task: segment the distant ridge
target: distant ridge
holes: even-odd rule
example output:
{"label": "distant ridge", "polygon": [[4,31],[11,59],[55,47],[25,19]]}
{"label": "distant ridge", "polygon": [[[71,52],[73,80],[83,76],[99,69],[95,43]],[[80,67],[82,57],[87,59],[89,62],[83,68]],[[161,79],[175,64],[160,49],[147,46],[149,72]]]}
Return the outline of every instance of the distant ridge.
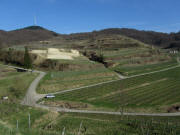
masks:
{"label": "distant ridge", "polygon": [[67,35],[62,35],[46,29],[40,26],[30,26],[24,28],[11,31],[6,31],[0,30],[0,46],[10,46],[20,44],[28,43],[28,42],[45,40],[50,39],[57,36],[60,36],[65,39],[79,40],[88,39],[92,40],[97,38],[99,36],[103,37],[101,36],[121,35],[129,37],[138,40],[147,44],[156,46],[167,49],[180,49],[180,32],[176,33],[169,33],[171,34],[158,32],[150,31],[143,31],[134,29],[120,28],[111,28],[98,31],[79,33],[75,33]]}
{"label": "distant ridge", "polygon": [[50,31],[42,27],[38,26],[29,26],[24,28],[11,31],[6,31],[0,30],[0,46],[10,46],[15,45],[22,44],[34,41],[38,41],[50,39],[54,37],[58,36],[58,34],[52,31]]}
{"label": "distant ridge", "polygon": [[169,33],[171,34],[166,33],[150,31],[143,31],[134,29],[122,28],[109,28],[111,29],[106,29],[98,31],[89,32],[85,33],[80,33],[70,34],[69,36],[72,38],[78,38],[82,39],[87,38],[93,38],[97,36],[104,35],[121,35],[136,39],[147,44],[157,46],[162,48],[171,49],[171,48],[176,49],[180,49],[180,32],[176,33]]}

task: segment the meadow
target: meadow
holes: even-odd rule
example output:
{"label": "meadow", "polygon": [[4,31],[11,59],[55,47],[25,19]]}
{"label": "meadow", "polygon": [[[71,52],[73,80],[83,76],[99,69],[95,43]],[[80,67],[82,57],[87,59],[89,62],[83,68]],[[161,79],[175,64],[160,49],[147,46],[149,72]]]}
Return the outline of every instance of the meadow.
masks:
{"label": "meadow", "polygon": [[118,73],[120,73],[126,76],[130,76],[146,73],[156,71],[171,67],[178,65],[177,61],[175,59],[171,59],[173,60],[170,60],[166,62],[161,62],[154,64],[147,64],[132,66],[123,66],[119,65],[114,68],[111,69]]}
{"label": "meadow", "polygon": [[[87,105],[94,106],[91,108],[96,109],[100,108],[104,110],[112,110],[116,111],[120,110],[122,106],[128,111],[137,112],[135,111],[146,112],[167,112],[167,109],[173,105],[178,105],[180,97],[179,95],[180,91],[179,87],[180,87],[179,81],[180,73],[180,68],[179,67],[161,72],[130,78],[125,79],[116,81],[109,83],[92,87],[81,89],[74,91],[56,95],[56,99],[48,99],[44,101],[48,102],[56,102],[60,101],[69,102],[73,102],[81,104],[82,103],[86,103]],[[89,108],[84,108],[87,109]]]}
{"label": "meadow", "polygon": [[116,73],[107,69],[103,67],[99,68],[93,69],[92,70],[78,71],[70,71],[54,72],[56,71],[48,72],[47,75],[41,81],[37,90],[40,93],[50,93],[64,90],[69,89],[85,86],[94,84],[107,81],[116,80],[118,79],[118,77]]}
{"label": "meadow", "polygon": [[[73,61],[62,60],[61,63],[70,63],[86,65],[86,64],[98,66],[95,69],[75,71],[58,71],[48,70],[46,75],[40,83],[38,89],[38,93],[49,93],[74,88],[80,87],[107,81],[114,80],[114,82],[62,94],[56,95],[56,98],[52,100],[48,99],[48,100],[43,99],[45,104],[60,105],[57,103],[64,104],[71,104],[75,105],[75,109],[101,110],[120,111],[124,107],[124,111],[133,112],[167,112],[167,109],[173,105],[178,105],[180,97],[179,94],[179,85],[180,68],[177,68],[157,73],[120,80],[114,71],[119,72],[128,73],[129,76],[147,72],[155,71],[177,65],[177,61],[171,61],[171,59],[167,59],[167,61],[157,64],[152,64],[146,66],[145,63],[138,64],[133,62],[133,66],[131,69],[131,63],[127,63],[128,58],[121,61],[113,59],[113,61],[123,62],[124,66],[116,67],[110,70],[98,65],[97,63],[83,59],[81,60],[77,59]],[[9,101],[0,100],[0,118],[0,134],[7,135],[61,135],[65,126],[65,131],[66,135],[76,135],[79,131],[81,135],[137,135],[142,134],[173,135],[180,134],[179,121],[180,117],[154,117],[132,116],[122,116],[99,114],[64,113],[58,113],[21,105],[20,102],[23,98],[29,85],[38,74],[24,73],[19,73],[14,70],[0,66],[0,92],[0,97],[5,96],[9,97]],[[140,54],[144,52],[144,50],[136,50],[134,53],[133,49],[123,49],[112,53],[110,52],[106,52],[106,58],[121,57],[122,60],[126,54],[132,57],[136,55],[132,53]],[[29,130],[28,115],[31,114],[31,126]],[[17,119],[19,128],[16,130]],[[81,122],[83,127],[80,128]]]}
{"label": "meadow", "polygon": [[0,65],[0,97],[7,96],[9,97],[9,100],[14,101],[18,100],[18,101],[24,97],[27,89],[28,88],[30,83],[31,83],[38,74],[36,73],[25,73],[27,72],[21,73],[16,71],[16,70]]}
{"label": "meadow", "polygon": [[[1,77],[0,81],[2,82],[0,85],[2,89],[0,89],[1,96],[4,96],[4,89],[6,89],[5,95],[9,95],[9,100],[5,101],[1,99],[0,108],[1,108],[0,113],[1,118],[0,121],[0,134],[5,135],[62,135],[63,130],[65,126],[65,135],[71,135],[78,134],[79,131],[81,135],[131,135],[148,134],[146,133],[153,134],[162,134],[167,135],[171,134],[174,135],[180,133],[179,121],[180,117],[171,117],[173,118],[165,117],[150,117],[130,116],[126,116],[120,115],[122,116],[99,114],[92,114],[70,113],[62,113],[52,112],[36,108],[24,106],[20,104],[20,100],[21,101],[25,93],[27,88],[31,82],[38,74],[24,73],[19,73],[14,70],[7,68],[1,66]],[[15,89],[21,89],[21,96],[16,96],[16,93],[9,90],[10,87],[12,87]],[[28,118],[29,113],[31,117],[31,123],[29,129]],[[19,79],[21,83],[17,85],[16,84]],[[8,87],[5,85],[8,79]],[[17,119],[18,121],[18,129],[17,126]],[[80,126],[81,122],[82,124],[81,129]],[[26,79],[20,79],[24,77]]]}

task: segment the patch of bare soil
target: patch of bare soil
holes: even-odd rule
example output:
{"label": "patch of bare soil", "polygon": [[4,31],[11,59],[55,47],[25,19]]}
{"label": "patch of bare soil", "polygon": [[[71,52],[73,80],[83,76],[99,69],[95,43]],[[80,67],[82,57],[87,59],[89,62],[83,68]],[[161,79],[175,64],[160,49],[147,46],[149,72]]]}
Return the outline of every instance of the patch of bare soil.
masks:
{"label": "patch of bare soil", "polygon": [[12,72],[16,72],[16,69],[10,68],[2,68],[4,69],[0,69],[0,72],[5,72],[3,73]]}
{"label": "patch of bare soil", "polygon": [[67,50],[54,48],[49,48],[46,50],[32,50],[31,52],[32,54],[36,54],[42,57],[42,58],[51,59],[59,59],[72,60],[76,57],[79,57],[80,55],[79,51],[75,50],[71,50],[68,52]]}
{"label": "patch of bare soil", "polygon": [[170,113],[180,112],[180,105],[174,105],[170,107],[167,109],[167,112]]}
{"label": "patch of bare soil", "polygon": [[2,68],[4,69],[0,69],[0,79],[4,79],[3,78],[8,76],[5,74],[13,72],[18,72],[14,69],[10,68]]}
{"label": "patch of bare soil", "polygon": [[73,102],[59,101],[52,101],[54,102],[50,101],[44,101],[46,102],[41,102],[41,104],[46,104],[44,105],[51,106],[58,107],[70,109],[84,109],[89,108],[89,105],[85,103]]}

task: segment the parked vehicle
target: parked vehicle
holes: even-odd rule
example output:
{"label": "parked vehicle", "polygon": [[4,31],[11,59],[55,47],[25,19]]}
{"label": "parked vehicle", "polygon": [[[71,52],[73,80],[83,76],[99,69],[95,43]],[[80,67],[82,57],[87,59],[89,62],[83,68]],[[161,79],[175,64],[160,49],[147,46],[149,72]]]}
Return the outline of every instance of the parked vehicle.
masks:
{"label": "parked vehicle", "polygon": [[49,94],[44,97],[46,98],[55,98],[55,96],[51,94]]}

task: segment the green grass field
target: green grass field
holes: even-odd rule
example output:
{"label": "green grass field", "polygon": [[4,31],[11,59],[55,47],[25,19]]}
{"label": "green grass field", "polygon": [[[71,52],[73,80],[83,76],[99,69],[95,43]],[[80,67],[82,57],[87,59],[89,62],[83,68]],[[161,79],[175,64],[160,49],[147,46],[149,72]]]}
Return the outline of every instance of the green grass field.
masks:
{"label": "green grass field", "polygon": [[[63,128],[66,127],[66,135],[74,135],[78,134],[81,121],[82,123],[82,127],[80,131],[80,135],[142,135],[146,134],[169,135],[175,135],[180,134],[180,129],[179,124],[180,117],[152,117],[132,116],[130,117],[124,116],[94,114],[68,113],[56,113],[31,107],[23,106],[19,104],[25,94],[28,87],[37,74],[25,73],[18,73],[12,69],[6,68],[0,65],[0,97],[5,96],[9,97],[9,101],[4,101],[0,98],[0,135],[62,135]],[[180,72],[180,68],[175,69],[158,73],[121,80],[106,84],[89,88],[87,88],[59,95],[58,94],[54,100],[45,100],[45,103],[51,102],[55,103],[60,101],[65,103],[86,104],[88,105],[86,109],[108,110],[119,111],[123,105],[125,110],[130,111],[153,112],[166,112],[168,107],[174,104],[179,104],[180,96],[179,82]],[[79,87],[93,84],[106,81],[119,79],[114,72],[104,68],[98,68],[95,70],[79,71],[57,72],[53,71],[49,72],[41,82],[38,88],[39,93],[53,92],[66,89]],[[161,69],[176,65],[176,62],[165,62],[167,63],[156,64],[149,66],[140,66],[135,68],[123,69],[119,69],[125,72],[131,72],[128,74],[132,75]],[[28,128],[28,114],[31,114],[31,129]],[[18,119],[19,125],[19,130],[16,129],[16,123]],[[80,63],[84,64],[83,59]]]}
{"label": "green grass field", "polygon": [[48,73],[40,83],[40,84],[37,91],[40,93],[50,93],[63,90],[75,88],[85,86],[94,84],[107,81],[113,80],[117,80],[118,78],[118,76],[114,72],[109,70],[105,68],[96,68],[98,69],[83,71],[73,71],[55,72],[48,72]]}
{"label": "green grass field", "polygon": [[155,64],[151,64],[135,66],[120,66],[122,65],[117,66],[114,68],[111,69],[126,76],[130,76],[140,74],[151,72],[156,71],[167,68],[172,67],[178,65],[177,61],[176,60],[172,60],[167,62],[162,62]]}
{"label": "green grass field", "polygon": [[111,51],[113,50],[107,50],[103,51],[103,54],[106,62],[111,63],[113,63],[113,66],[109,67],[112,70],[123,74],[127,76],[129,75],[133,75],[143,73],[161,69],[166,67],[175,65],[177,63],[176,60],[175,60],[166,53],[161,50],[156,49],[152,49],[148,47],[139,47],[135,48],[125,48],[117,50]]}
{"label": "green grass field", "polygon": [[[0,135],[36,135],[43,134],[44,131],[42,131],[38,129],[29,130],[28,127],[28,114],[31,114],[31,124],[33,124],[35,120],[46,113],[48,112],[43,110],[42,110],[24,106],[20,104],[21,101],[24,97],[27,90],[27,89],[32,81],[36,78],[38,74],[34,73],[33,74],[29,73],[21,73],[16,71],[16,70],[0,65],[0,116]],[[18,119],[19,126],[19,130],[16,130],[16,123]],[[8,96],[8,100],[2,100],[2,96]],[[47,131],[46,135],[51,135]]]}
{"label": "green grass field", "polygon": [[[71,135],[78,134],[79,131],[81,135],[137,135],[144,134],[171,135],[175,135],[180,133],[180,129],[179,122],[180,117],[170,117],[172,118],[164,117],[152,117],[132,116],[128,116],[130,117],[124,116],[109,115],[99,114],[90,114],[70,113],[52,113],[48,112],[50,113],[42,114],[41,117],[36,117],[36,120],[32,122],[31,126],[33,127],[30,129],[26,128],[19,122],[20,125],[18,130],[14,128],[11,127],[14,125],[4,124],[0,123],[0,132],[4,135],[41,135],[39,134],[46,135],[62,135],[62,132],[65,126],[65,134],[67,135]],[[81,130],[80,128],[80,124],[82,123]],[[27,125],[27,122],[22,124]]]}
{"label": "green grass field", "polygon": [[[48,111],[20,105],[19,103],[24,96],[28,87],[37,74],[25,73],[18,73],[14,70],[0,66],[0,96],[8,96],[10,100],[6,101],[0,100],[0,134],[5,135],[62,135],[63,128],[66,127],[65,131],[66,135],[71,135],[78,134],[81,121],[82,123],[82,127],[80,131],[81,135],[126,135],[153,134],[175,135],[180,133],[179,121],[180,117],[174,117],[170,118],[166,117],[132,117],[111,115],[93,114],[67,113],[60,113],[48,112]],[[175,81],[173,84],[173,79],[178,78],[179,68],[167,72],[159,73],[155,74],[144,77],[135,78],[119,81],[101,86],[90,88],[92,89],[84,89],[87,93],[82,92],[82,89],[76,98],[77,102],[81,101],[86,103],[86,99],[91,98],[91,101],[87,101],[88,104],[91,103],[100,107],[102,106],[100,103],[104,104],[103,96],[112,92],[117,92],[117,88],[122,88],[123,90],[130,87],[134,87],[148,82],[155,85],[157,81],[168,81],[163,78],[167,78],[172,81],[167,82],[173,85],[177,83]],[[101,70],[85,72],[72,72],[61,74],[53,72],[53,78],[61,78],[71,79],[74,75],[74,80],[76,76],[82,77],[80,81],[85,77],[92,75],[92,77],[99,77],[102,79],[99,73],[106,73],[109,75],[110,71],[101,69]],[[111,99],[110,101],[106,99],[106,104],[109,109],[109,104],[113,109],[116,104],[113,105]],[[28,128],[28,114],[32,115],[31,116],[31,129]],[[75,99],[71,93],[67,93],[71,95],[67,98]],[[16,129],[17,119],[19,127],[18,130]],[[137,84],[133,82],[138,79]],[[123,84],[128,84],[128,86],[122,85]],[[50,73],[48,76],[51,77]],[[176,98],[171,98],[174,100]],[[176,99],[178,100],[178,96]]]}
{"label": "green grass field", "polygon": [[[113,62],[117,62],[121,65],[125,65],[124,64],[128,65],[143,64],[154,63],[162,61],[163,59],[167,61],[167,60],[171,58],[168,58],[168,54],[163,52],[162,50],[154,49],[152,49],[148,47],[134,47],[130,48],[124,48],[116,50],[106,50],[102,51],[102,52],[104,56],[106,61]],[[168,59],[165,59],[166,58]]]}
{"label": "green grass field", "polygon": [[[49,124],[50,129],[48,130],[53,131],[62,131],[65,126],[66,128],[66,134],[69,135],[77,134],[80,126],[80,123],[82,123],[82,127],[80,131],[81,134],[86,135],[84,134],[93,135],[125,135],[123,134],[130,135],[137,135],[149,132],[149,134],[163,134],[163,132],[165,132],[164,134],[170,134],[174,135],[172,134],[172,130],[174,134],[177,133],[177,135],[180,131],[179,128],[179,117],[172,117],[170,121],[169,118],[163,117],[140,117],[134,116],[136,117],[116,116],[111,115],[95,114],[90,114],[70,113],[64,113],[66,114],[60,113],[56,118],[55,116],[56,122],[51,122],[50,126]],[[46,125],[45,129],[48,128]],[[40,126],[44,127],[43,125]]]}
{"label": "green grass field", "polygon": [[29,85],[34,79],[38,74],[36,73],[30,74],[32,73],[22,73],[18,72],[15,70],[2,66],[0,66],[0,97],[2,98],[4,96],[8,96],[10,101],[17,100],[15,99],[19,100],[22,99],[25,95],[26,91],[29,86]]}
{"label": "green grass field", "polygon": [[179,81],[180,73],[180,68],[177,68],[170,70],[152,74],[121,80],[97,86],[82,89],[62,94],[56,95],[56,99],[46,100],[46,102],[53,101],[51,102],[62,101],[69,101],[78,103],[86,103],[95,106],[92,108],[103,108],[107,110],[118,110],[121,106],[125,106],[125,108],[129,111],[153,112],[166,112],[168,107],[172,106],[171,105],[180,103],[180,95],[179,97],[180,89],[180,85]]}

